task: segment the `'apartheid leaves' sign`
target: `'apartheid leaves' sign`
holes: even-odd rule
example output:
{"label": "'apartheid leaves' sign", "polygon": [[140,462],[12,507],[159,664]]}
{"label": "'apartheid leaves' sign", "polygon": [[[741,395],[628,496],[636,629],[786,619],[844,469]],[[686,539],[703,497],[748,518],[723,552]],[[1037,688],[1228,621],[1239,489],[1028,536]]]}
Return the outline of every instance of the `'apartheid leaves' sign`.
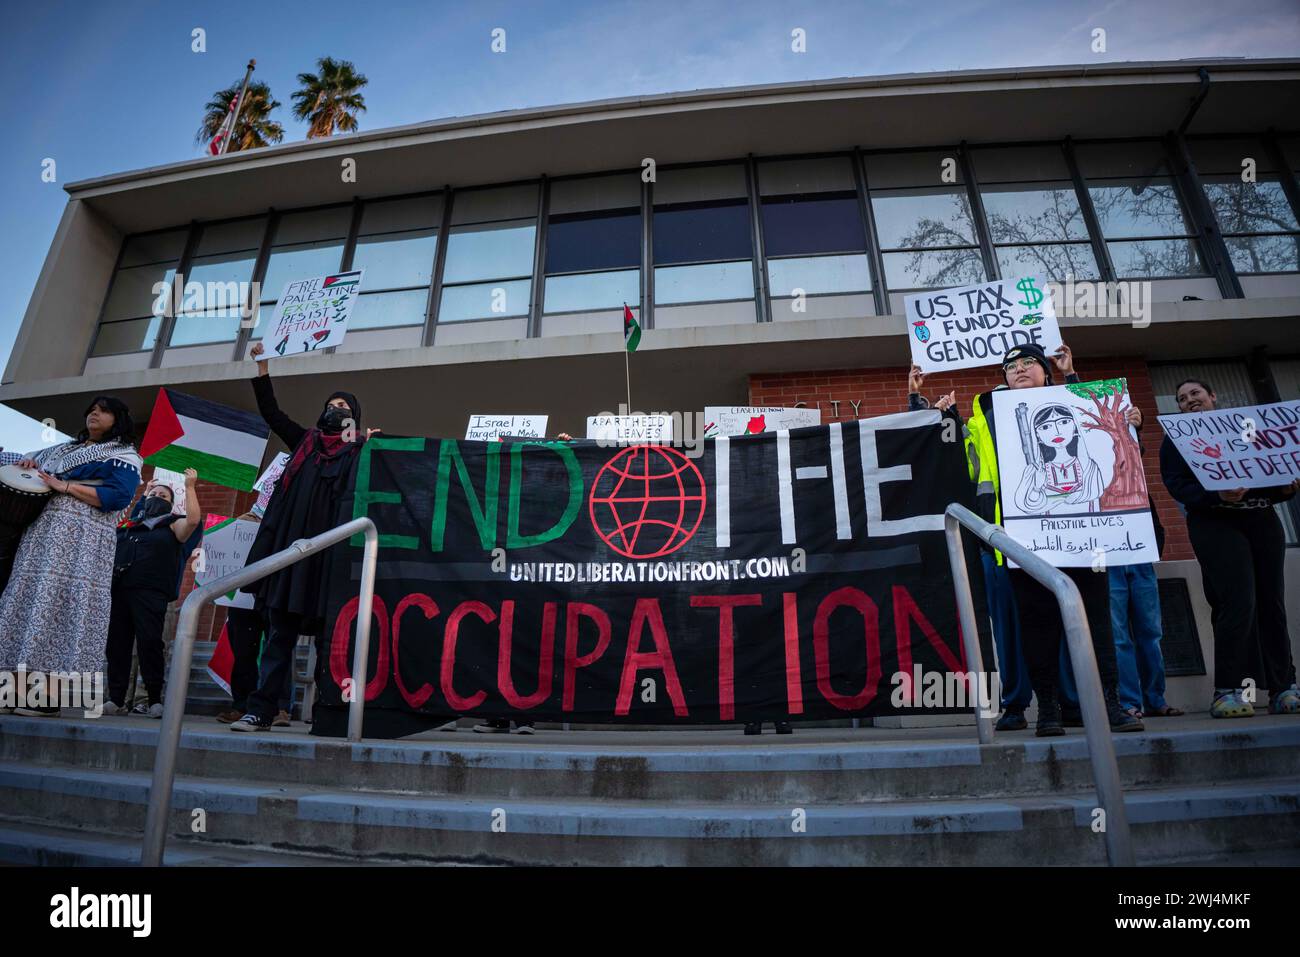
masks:
{"label": "'apartheid leaves' sign", "polygon": [[704,407],[704,437],[711,438],[721,435],[731,436],[821,425],[820,409],[772,407]]}
{"label": "'apartheid leaves' sign", "polygon": [[1134,431],[1124,418],[1129,402],[1124,378],[1029,389],[994,391],[993,396],[1003,525],[1010,536],[1059,567],[1122,565],[1158,561],[1158,553],[1139,446]]}
{"label": "'apartheid leaves' sign", "polygon": [[607,444],[667,443],[673,440],[673,419],[668,415],[660,413],[639,414],[629,415],[600,415],[587,417],[586,437]]}
{"label": "'apartheid leaves' sign", "polygon": [[1158,417],[1161,427],[1206,490],[1217,491],[1286,485],[1300,477],[1300,401],[1292,400],[1277,403],[1192,413],[1163,415]]}
{"label": "'apartheid leaves' sign", "polygon": [[341,343],[347,331],[347,324],[358,296],[364,269],[288,282],[276,304],[269,329],[263,338],[267,348],[263,358],[309,354]]}
{"label": "'apartheid leaves' sign", "polygon": [[[586,442],[483,443],[376,435],[365,444],[338,519],[367,515],[378,525],[380,549],[366,698],[366,734],[408,733],[446,714],[619,723],[708,723],[895,713],[915,688],[915,667],[928,677],[966,671],[943,528],[944,508],[973,500],[961,443],[938,412],[926,411],[827,426],[706,441],[694,460],[671,446],[602,447]],[[360,537],[331,551],[315,733],[342,734],[358,605]],[[969,548],[976,602],[982,605],[978,555]]]}
{"label": "'apartheid leaves' sign", "polygon": [[1051,295],[1040,277],[1024,277],[914,294],[905,297],[905,312],[913,362],[927,373],[999,364],[1007,351],[1017,345],[1037,343],[1050,355],[1061,346],[1061,337]]}

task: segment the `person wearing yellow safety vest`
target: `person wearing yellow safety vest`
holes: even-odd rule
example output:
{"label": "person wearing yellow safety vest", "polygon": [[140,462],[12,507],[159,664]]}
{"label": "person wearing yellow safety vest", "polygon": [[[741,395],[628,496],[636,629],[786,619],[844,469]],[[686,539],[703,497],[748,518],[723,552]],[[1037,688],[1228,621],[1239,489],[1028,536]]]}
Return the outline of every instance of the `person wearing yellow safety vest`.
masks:
{"label": "person wearing yellow safety vest", "polygon": [[[1064,733],[1060,695],[1059,663],[1063,628],[1059,607],[1052,593],[1020,569],[1011,569],[1009,573],[1019,612],[1019,624],[1032,687],[1038,702],[1037,736],[1056,736]],[[1086,568],[1061,568],[1078,588],[1083,600],[1112,731],[1143,731],[1143,723],[1123,708],[1118,697],[1118,675],[1110,610],[1109,581],[1107,573]],[[992,392],[976,395],[966,429],[966,446],[971,477],[977,487],[977,510],[986,520],[1001,524],[1001,511]],[[1070,349],[1064,345],[1049,358],[1038,343],[1012,347],[1005,355],[1001,366],[1006,384],[995,390],[1036,388],[1054,384],[1054,371],[1068,383],[1080,381],[1075,373]],[[1134,407],[1128,414],[1130,423],[1140,427],[1142,413]],[[1002,555],[996,554],[995,561],[1002,564]]]}

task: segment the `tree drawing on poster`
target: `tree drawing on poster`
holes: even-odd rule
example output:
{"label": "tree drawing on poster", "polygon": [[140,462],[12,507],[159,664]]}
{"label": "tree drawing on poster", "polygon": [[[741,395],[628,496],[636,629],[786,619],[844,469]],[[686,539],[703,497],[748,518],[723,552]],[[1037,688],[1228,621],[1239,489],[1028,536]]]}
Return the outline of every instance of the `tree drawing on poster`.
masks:
{"label": "tree drawing on poster", "polygon": [[1004,390],[993,393],[1005,528],[1015,539],[1059,566],[1076,566],[1109,564],[1127,564],[1157,560],[1155,540],[1140,452],[1134,432],[1124,417],[1130,405],[1124,378],[1023,390]]}

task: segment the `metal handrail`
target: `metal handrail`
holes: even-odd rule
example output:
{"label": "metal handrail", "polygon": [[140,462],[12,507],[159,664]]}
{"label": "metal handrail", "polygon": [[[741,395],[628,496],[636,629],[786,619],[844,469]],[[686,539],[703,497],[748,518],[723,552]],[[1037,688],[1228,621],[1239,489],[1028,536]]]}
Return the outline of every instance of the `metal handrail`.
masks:
{"label": "metal handrail", "polygon": [[268,576],[359,533],[365,536],[353,666],[354,681],[349,700],[348,741],[355,743],[361,740],[365,681],[378,553],[378,532],[372,520],[362,516],[309,539],[299,539],[285,549],[240,570],[194,589],[183,602],[178,618],[162,719],[150,790],[141,857],[143,866],[158,866],[162,863],[183,714],[186,700],[199,614],[203,606],[220,596]]}
{"label": "metal handrail", "polygon": [[[1109,721],[1084,606],[1076,584],[1059,569],[1012,538],[1002,527],[985,521],[966,508],[955,503],[948,506],[945,513],[945,530],[966,657],[977,675],[984,675],[970,582],[959,527],[965,527],[984,542],[1014,560],[1028,574],[1051,591],[1059,603],[1078,692],[1087,743],[1100,805],[1105,814],[1104,831],[1107,855],[1110,866],[1133,866],[1135,862],[1114,748],[1109,729]],[[993,743],[992,719],[976,706],[977,732],[981,745]]]}

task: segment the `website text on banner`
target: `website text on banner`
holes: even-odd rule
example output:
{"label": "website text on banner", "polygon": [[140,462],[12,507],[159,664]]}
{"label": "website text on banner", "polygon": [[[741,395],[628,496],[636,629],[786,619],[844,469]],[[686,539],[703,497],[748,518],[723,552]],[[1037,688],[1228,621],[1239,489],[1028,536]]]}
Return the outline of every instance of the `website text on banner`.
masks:
{"label": "website text on banner", "polygon": [[1262,488],[1286,485],[1300,478],[1300,399],[1271,404],[1158,416],[1161,427],[1207,491],[1229,491],[1241,488]]}
{"label": "website text on banner", "polygon": [[[380,552],[366,698],[366,734],[383,735],[385,714],[396,734],[446,715],[631,723],[684,723],[893,714],[901,675],[966,673],[943,526],[943,512],[951,501],[974,505],[961,442],[951,440],[955,421],[926,411],[799,430],[708,440],[696,460],[671,447],[642,445],[617,448],[555,442],[480,443],[380,436],[368,440],[338,520],[367,515],[379,526]],[[342,733],[358,602],[360,543],[331,551],[317,734]],[[976,547],[967,554],[977,599],[983,595]]]}
{"label": "website text on banner", "polygon": [[1060,348],[1061,336],[1051,294],[1040,277],[1024,277],[914,294],[904,298],[912,361],[927,373],[999,364],[1007,351],[1017,345],[1038,343],[1048,355]]}

